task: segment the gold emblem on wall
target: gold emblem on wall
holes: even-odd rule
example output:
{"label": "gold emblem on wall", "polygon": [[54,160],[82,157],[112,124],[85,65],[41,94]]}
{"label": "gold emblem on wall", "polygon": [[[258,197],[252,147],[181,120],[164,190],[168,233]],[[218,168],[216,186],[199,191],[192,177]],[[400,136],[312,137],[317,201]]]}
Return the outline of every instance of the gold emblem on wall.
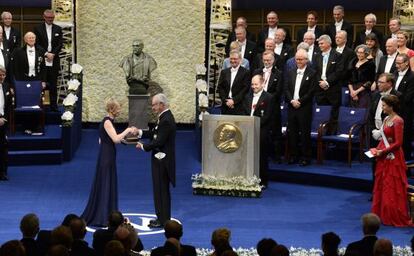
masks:
{"label": "gold emblem on wall", "polygon": [[242,136],[241,132],[239,128],[236,124],[227,122],[219,125],[214,132],[213,140],[215,145],[218,150],[224,153],[232,153],[238,150],[240,147],[242,143]]}

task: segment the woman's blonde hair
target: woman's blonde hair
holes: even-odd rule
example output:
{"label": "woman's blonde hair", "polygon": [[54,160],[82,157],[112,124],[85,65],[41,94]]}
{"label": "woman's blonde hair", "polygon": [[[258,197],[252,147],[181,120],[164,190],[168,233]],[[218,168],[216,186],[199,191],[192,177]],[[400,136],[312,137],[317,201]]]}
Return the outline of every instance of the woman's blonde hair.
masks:
{"label": "woman's blonde hair", "polygon": [[105,100],[106,112],[111,114],[115,114],[119,111],[121,107],[119,103],[116,99],[112,98],[109,98]]}

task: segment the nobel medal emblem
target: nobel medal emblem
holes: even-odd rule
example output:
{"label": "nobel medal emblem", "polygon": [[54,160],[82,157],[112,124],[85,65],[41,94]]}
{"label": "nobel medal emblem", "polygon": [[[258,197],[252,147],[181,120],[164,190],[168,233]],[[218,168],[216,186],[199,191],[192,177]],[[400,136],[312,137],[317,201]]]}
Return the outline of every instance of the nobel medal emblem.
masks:
{"label": "nobel medal emblem", "polygon": [[219,125],[214,132],[214,138],[213,136],[214,143],[218,150],[219,150],[224,153],[232,153],[238,150],[242,142],[242,135],[240,129],[233,123],[224,123],[220,125]]}

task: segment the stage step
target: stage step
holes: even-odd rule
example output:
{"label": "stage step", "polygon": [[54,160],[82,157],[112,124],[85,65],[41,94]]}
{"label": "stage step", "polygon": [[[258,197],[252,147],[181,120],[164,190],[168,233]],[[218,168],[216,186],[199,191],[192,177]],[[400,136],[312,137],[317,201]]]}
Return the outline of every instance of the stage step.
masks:
{"label": "stage step", "polygon": [[60,148],[55,150],[27,150],[13,151],[9,151],[9,166],[22,165],[38,165],[61,164],[63,160],[62,154],[64,154]]}

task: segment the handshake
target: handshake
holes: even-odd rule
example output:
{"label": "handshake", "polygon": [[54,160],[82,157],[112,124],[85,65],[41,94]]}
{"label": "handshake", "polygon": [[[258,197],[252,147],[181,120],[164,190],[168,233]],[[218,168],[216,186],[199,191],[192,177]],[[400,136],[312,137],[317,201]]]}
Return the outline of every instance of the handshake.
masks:
{"label": "handshake", "polygon": [[139,133],[140,129],[139,129],[134,126],[129,127],[127,128],[128,132],[135,136],[138,136],[140,132]]}

